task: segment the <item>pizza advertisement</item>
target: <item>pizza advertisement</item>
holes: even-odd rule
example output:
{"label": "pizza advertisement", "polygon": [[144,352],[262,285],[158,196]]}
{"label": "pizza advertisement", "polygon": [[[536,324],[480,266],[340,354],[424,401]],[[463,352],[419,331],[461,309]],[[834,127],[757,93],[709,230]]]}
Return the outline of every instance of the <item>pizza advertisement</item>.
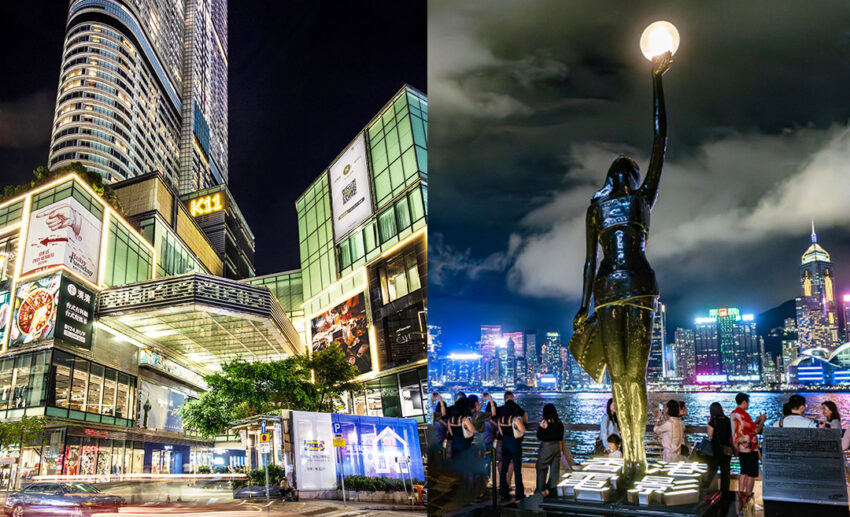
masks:
{"label": "pizza advertisement", "polygon": [[14,308],[9,347],[17,347],[53,337],[55,328],[59,294],[62,274],[55,274],[20,284],[17,288],[14,299]]}

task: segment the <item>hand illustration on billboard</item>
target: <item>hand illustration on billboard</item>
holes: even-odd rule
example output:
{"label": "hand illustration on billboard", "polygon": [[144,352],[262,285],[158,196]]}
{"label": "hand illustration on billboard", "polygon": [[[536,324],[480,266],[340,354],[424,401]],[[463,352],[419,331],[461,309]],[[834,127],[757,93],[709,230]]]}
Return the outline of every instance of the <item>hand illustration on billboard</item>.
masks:
{"label": "hand illustration on billboard", "polygon": [[[66,205],[58,207],[47,214],[47,226],[52,231],[56,231],[65,228],[71,228],[77,240],[81,240],[82,222],[82,216],[74,209]],[[68,214],[66,215],[66,207]]]}

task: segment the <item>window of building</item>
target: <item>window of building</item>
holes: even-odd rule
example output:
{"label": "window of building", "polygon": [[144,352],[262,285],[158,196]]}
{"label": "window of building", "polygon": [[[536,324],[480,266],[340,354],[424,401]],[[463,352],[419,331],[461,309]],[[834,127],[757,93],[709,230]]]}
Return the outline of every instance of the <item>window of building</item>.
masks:
{"label": "window of building", "polygon": [[392,238],[397,234],[396,217],[396,212],[392,208],[379,215],[378,220],[378,224],[380,239],[382,243],[387,241]]}
{"label": "window of building", "polygon": [[73,357],[57,350],[54,356],[55,378],[55,396],[54,403],[57,407],[64,408],[69,407],[71,388],[71,374],[73,367]]}
{"label": "window of building", "polygon": [[[136,381],[135,377],[71,355],[59,350],[55,350],[53,359],[54,387],[51,400],[47,401],[46,415],[119,425],[131,426],[135,417],[135,393]],[[43,360],[36,357],[36,361]]]}
{"label": "window of building", "polygon": [[426,174],[427,140],[427,100],[413,92],[404,92],[367,128],[376,206],[380,209]]}
{"label": "window of building", "polygon": [[89,362],[80,358],[75,358],[74,367],[71,384],[71,391],[69,407],[73,410],[82,411],[86,411],[86,395],[88,390]]}
{"label": "window of building", "polygon": [[379,268],[384,301],[388,303],[404,296],[416,290],[421,288],[421,283],[417,258],[415,252],[411,251],[388,260],[385,266]]}
{"label": "window of building", "polygon": [[103,390],[103,383],[104,367],[96,364],[91,364],[91,373],[89,381],[89,388],[87,396],[87,410],[92,413],[101,413],[101,397]]}
{"label": "window of building", "polygon": [[106,258],[105,276],[104,281],[109,286],[119,285],[151,279],[152,273],[152,254],[140,241],[137,237],[121,225],[110,219]]}

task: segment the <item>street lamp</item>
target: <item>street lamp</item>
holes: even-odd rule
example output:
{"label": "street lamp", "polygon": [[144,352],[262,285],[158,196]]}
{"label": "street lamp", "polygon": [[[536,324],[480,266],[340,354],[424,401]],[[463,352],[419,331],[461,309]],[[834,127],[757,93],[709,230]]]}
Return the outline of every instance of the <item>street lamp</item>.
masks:
{"label": "street lamp", "polygon": [[640,47],[643,54],[650,62],[656,56],[669,51],[674,55],[679,46],[680,38],[678,31],[674,25],[667,21],[657,21],[647,26],[643,32],[640,39]]}

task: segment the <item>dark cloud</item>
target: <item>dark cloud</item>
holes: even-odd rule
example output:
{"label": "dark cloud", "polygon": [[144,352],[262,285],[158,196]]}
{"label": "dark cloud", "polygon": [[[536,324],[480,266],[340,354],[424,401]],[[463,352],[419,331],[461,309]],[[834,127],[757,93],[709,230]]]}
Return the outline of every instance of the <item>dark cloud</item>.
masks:
{"label": "dark cloud", "polygon": [[[664,77],[670,120],[669,150],[659,202],[654,213],[648,256],[658,273],[673,325],[689,321],[695,311],[711,306],[736,303],[758,313],[796,295],[799,257],[806,246],[810,218],[821,228],[821,241],[833,254],[840,282],[850,286],[850,263],[842,244],[849,236],[847,165],[850,161],[850,104],[844,101],[843,85],[850,79],[849,3],[827,1],[816,10],[800,3],[777,9],[771,2],[719,2],[710,6],[679,2],[627,3],[541,0],[529,2],[430,2],[429,7],[429,78],[432,129],[431,228],[442,235],[441,248],[464,251],[448,270],[456,271],[454,281],[432,290],[431,295],[452,297],[455,310],[466,301],[473,312],[480,284],[501,284],[500,302],[520,309],[538,298],[549,301],[552,326],[563,325],[563,311],[575,309],[584,257],[584,214],[591,194],[598,188],[611,161],[622,151],[646,167],[651,138],[649,65],[636,47],[641,31],[651,20],[666,19],[677,25],[683,38],[672,70]],[[432,302],[431,320],[471,334],[486,315],[465,313],[463,322]],[[432,250],[432,271],[450,257]],[[504,267],[481,270],[499,257]]]}

